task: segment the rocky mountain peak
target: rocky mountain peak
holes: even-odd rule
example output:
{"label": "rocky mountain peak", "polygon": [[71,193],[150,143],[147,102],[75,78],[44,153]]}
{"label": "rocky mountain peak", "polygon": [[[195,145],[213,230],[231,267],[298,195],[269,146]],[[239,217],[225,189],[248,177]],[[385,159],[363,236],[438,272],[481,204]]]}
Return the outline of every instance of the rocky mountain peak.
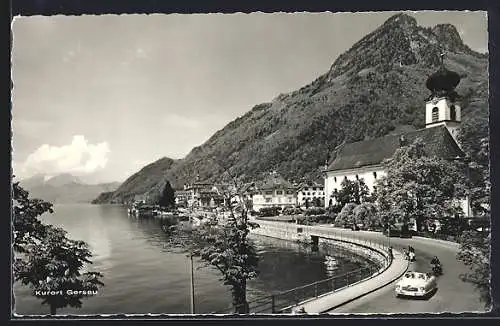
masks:
{"label": "rocky mountain peak", "polygon": [[400,13],[389,18],[378,28],[364,37],[338,58],[331,67],[328,78],[330,80],[347,73],[354,74],[366,69],[377,69],[390,70],[395,65],[410,65],[421,64],[427,67],[434,67],[440,64],[440,55],[443,50],[456,53],[460,52],[474,54],[463,42],[455,26],[448,24],[440,24],[430,28],[419,26],[415,18],[405,13]]}
{"label": "rocky mountain peak", "polygon": [[417,26],[417,22],[415,18],[405,13],[400,13],[392,16],[384,22],[383,26],[388,27],[394,27],[399,28],[404,27],[408,28],[415,27]]}
{"label": "rocky mountain peak", "polygon": [[[480,130],[487,130],[488,110],[487,56],[470,50],[462,41],[455,27],[445,24],[429,27],[418,26],[416,19],[407,14],[398,14],[389,18],[375,30],[358,41],[351,48],[336,59],[329,70],[298,90],[277,96],[272,102],[255,105],[250,111],[230,122],[203,144],[194,148],[185,158],[173,162],[165,158],[148,165],[130,177],[115,192],[102,194],[94,203],[128,202],[138,194],[156,198],[161,192],[167,179],[177,190],[198,175],[203,181],[220,182],[228,172],[242,182],[259,182],[265,180],[270,171],[276,171],[287,180],[322,178],[322,166],[335,158],[335,152],[343,144],[395,134],[425,127],[425,100],[430,96],[424,81],[441,66],[441,53],[446,52],[446,67],[464,76],[460,83],[463,94],[463,122],[471,121],[471,126],[481,125]],[[221,165],[230,167],[227,172],[222,169]]]}
{"label": "rocky mountain peak", "polygon": [[449,51],[456,52],[465,50],[465,46],[461,37],[455,26],[450,24],[440,24],[433,27],[432,31],[435,36],[437,42],[445,49]]}

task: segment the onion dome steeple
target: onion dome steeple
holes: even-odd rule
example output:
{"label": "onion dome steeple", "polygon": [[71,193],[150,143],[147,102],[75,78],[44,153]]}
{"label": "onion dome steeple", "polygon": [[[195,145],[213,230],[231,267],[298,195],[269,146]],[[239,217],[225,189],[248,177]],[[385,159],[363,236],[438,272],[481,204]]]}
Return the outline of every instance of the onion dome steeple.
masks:
{"label": "onion dome steeple", "polygon": [[430,128],[442,125],[446,126],[453,138],[457,141],[458,131],[461,121],[461,109],[459,101],[459,97],[455,89],[459,83],[461,78],[459,74],[453,71],[446,69],[444,65],[444,52],[441,56],[441,67],[435,72],[429,76],[426,82],[426,87],[432,92],[426,103],[426,127]]}
{"label": "onion dome steeple", "polygon": [[441,67],[435,72],[429,76],[426,82],[426,86],[433,94],[446,92],[447,93],[453,92],[459,83],[461,78],[459,74],[453,71],[446,69],[444,65],[444,58],[445,54],[443,53],[441,56]]}

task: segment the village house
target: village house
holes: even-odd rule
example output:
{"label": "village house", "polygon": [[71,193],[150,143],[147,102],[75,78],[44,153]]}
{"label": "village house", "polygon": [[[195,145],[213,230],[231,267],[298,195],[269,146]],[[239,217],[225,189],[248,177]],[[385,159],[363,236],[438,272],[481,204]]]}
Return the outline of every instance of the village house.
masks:
{"label": "village house", "polygon": [[176,203],[185,203],[188,207],[209,208],[214,208],[219,206],[224,203],[224,196],[220,189],[224,186],[222,185],[218,186],[208,182],[197,182],[199,181],[188,184],[187,183],[181,191],[176,191],[175,195],[176,199]]}
{"label": "village house", "polygon": [[307,208],[313,206],[324,206],[325,196],[324,189],[324,185],[314,181],[307,181],[299,184],[297,191],[297,199],[298,205],[302,208]]}
{"label": "village house", "polygon": [[255,183],[252,189],[252,193],[251,200],[254,211],[258,211],[265,207],[278,207],[282,208],[289,207],[295,207],[298,205],[297,198],[297,187],[275,172],[272,172],[267,175],[263,181]]}
{"label": "village house", "polygon": [[175,203],[177,207],[188,207],[188,203],[191,198],[192,194],[192,192],[188,190],[176,190],[175,193]]}
{"label": "village house", "polygon": [[[426,87],[432,92],[425,105],[425,128],[397,135],[389,135],[384,137],[341,145],[334,151],[334,159],[325,169],[324,189],[325,193],[325,207],[335,204],[334,192],[341,190],[341,184],[344,179],[352,180],[363,179],[371,193],[376,189],[376,180],[387,174],[382,164],[385,159],[391,158],[395,151],[401,146],[413,142],[416,138],[420,138],[424,141],[426,150],[429,155],[440,157],[449,160],[459,160],[465,157],[457,138],[458,129],[461,122],[461,113],[459,99],[455,89],[460,81],[460,76],[455,72],[448,70],[442,66],[438,71],[427,78]],[[459,200],[465,216],[471,216],[470,206],[467,199]]]}

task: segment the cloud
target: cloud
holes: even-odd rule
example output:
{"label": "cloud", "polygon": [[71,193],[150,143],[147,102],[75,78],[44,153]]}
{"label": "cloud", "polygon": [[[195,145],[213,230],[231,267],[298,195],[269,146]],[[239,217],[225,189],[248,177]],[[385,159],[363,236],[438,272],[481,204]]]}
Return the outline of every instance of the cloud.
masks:
{"label": "cloud", "polygon": [[22,174],[26,177],[39,173],[48,174],[70,173],[77,175],[86,175],[105,168],[108,161],[109,147],[108,142],[103,142],[96,144],[89,144],[83,135],[74,135],[71,144],[58,147],[45,144],[41,146],[28,156],[26,160],[22,165]]}

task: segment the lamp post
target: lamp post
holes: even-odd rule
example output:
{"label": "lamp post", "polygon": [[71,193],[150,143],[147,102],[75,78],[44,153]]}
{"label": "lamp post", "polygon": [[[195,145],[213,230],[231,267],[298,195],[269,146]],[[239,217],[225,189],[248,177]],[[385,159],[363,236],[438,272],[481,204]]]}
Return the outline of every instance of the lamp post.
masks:
{"label": "lamp post", "polygon": [[388,223],[388,245],[389,249],[391,245],[391,240],[390,235],[391,237],[391,232],[390,223]]}
{"label": "lamp post", "polygon": [[[195,297],[194,278],[194,271],[193,256],[193,252],[191,247],[189,252],[190,264],[190,310],[191,314],[195,314]],[[189,227],[188,228],[189,232],[192,232],[193,226],[193,212],[194,210],[193,205],[190,205],[189,223]]]}
{"label": "lamp post", "polygon": [[190,252],[190,267],[191,271],[190,276],[190,288],[191,292],[190,303],[190,308],[191,314],[195,314],[195,303],[194,276],[193,256],[192,252]]}

